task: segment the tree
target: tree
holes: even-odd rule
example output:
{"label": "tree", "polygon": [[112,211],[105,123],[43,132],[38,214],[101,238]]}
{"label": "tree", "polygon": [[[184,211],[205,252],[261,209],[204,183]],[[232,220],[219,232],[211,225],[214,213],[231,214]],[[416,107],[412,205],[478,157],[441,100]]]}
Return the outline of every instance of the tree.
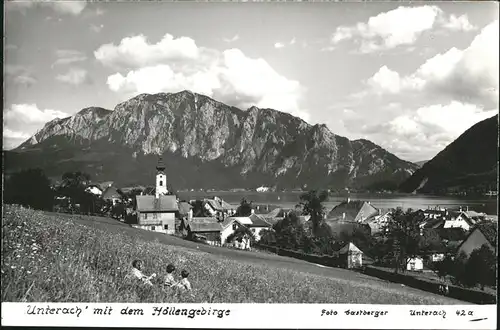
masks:
{"label": "tree", "polygon": [[367,251],[371,248],[374,243],[371,234],[371,230],[369,226],[364,224],[356,224],[352,231],[342,230],[339,235],[338,239],[343,242],[351,242],[363,251]]}
{"label": "tree", "polygon": [[5,181],[4,192],[4,202],[11,204],[18,204],[36,209],[45,210],[52,210],[54,203],[54,193],[50,185],[50,181],[41,169],[38,168],[34,169],[28,169],[13,174]]}
{"label": "tree", "polygon": [[117,219],[121,218],[125,219],[126,217],[126,208],[124,204],[120,203],[116,203],[111,210],[111,215],[112,217]]}
{"label": "tree", "polygon": [[452,274],[452,279],[454,283],[462,286],[469,287],[475,285],[473,275],[467,273],[467,264],[468,256],[462,251],[454,260],[453,266],[451,274]]}
{"label": "tree", "polygon": [[321,233],[322,223],[324,223],[325,208],[323,207],[322,203],[327,200],[328,196],[328,191],[320,191],[312,190],[308,192],[301,195],[299,204],[302,208],[304,215],[310,215],[311,219],[313,235],[320,236],[325,233]]}
{"label": "tree", "polygon": [[450,255],[448,255],[442,260],[431,264],[432,271],[433,270],[442,281],[445,277],[449,275],[453,276],[454,269],[455,265],[454,261]]}
{"label": "tree", "polygon": [[390,217],[384,229],[385,234],[393,244],[395,271],[397,273],[399,269],[406,269],[408,263],[411,258],[417,256],[419,252],[420,232],[419,224],[423,221],[423,215],[419,212],[413,212],[410,208],[405,212],[400,208],[392,211],[392,217]]}
{"label": "tree", "polygon": [[253,243],[257,240],[254,234],[248,227],[244,226],[238,226],[236,230],[227,237],[226,240],[229,243],[234,241],[238,241],[240,243],[244,242],[246,243],[248,242]]}
{"label": "tree", "polygon": [[236,216],[242,217],[249,216],[252,214],[252,208],[253,210],[252,203],[253,202],[249,202],[245,199],[247,198],[243,198],[240,203],[240,205],[237,209],[236,212]]}
{"label": "tree", "polygon": [[85,204],[90,199],[86,195],[85,189],[87,184],[90,180],[90,175],[83,172],[78,171],[74,172],[67,172],[62,175],[62,183],[59,190],[59,193],[70,198],[73,204]]}
{"label": "tree", "polygon": [[485,244],[480,247],[480,248],[473,250],[466,264],[466,273],[470,276],[469,283],[472,284],[480,284],[482,291],[485,286],[494,286],[496,283],[496,258],[492,250]]}
{"label": "tree", "polygon": [[432,229],[425,229],[422,234],[419,241],[419,250],[422,252],[430,253],[431,252],[440,251],[444,250],[444,246],[441,239],[436,230]]}
{"label": "tree", "polygon": [[199,200],[197,200],[192,203],[193,209],[193,217],[206,217],[210,216],[209,212],[205,209],[203,201]]}
{"label": "tree", "polygon": [[275,231],[276,242],[277,246],[287,249],[298,249],[303,247],[306,234],[305,230],[301,223],[298,213],[292,211],[282,220],[278,221],[273,227]]}
{"label": "tree", "polygon": [[272,245],[276,244],[276,235],[274,230],[270,229],[262,229],[259,234],[260,238],[259,243],[266,245]]}

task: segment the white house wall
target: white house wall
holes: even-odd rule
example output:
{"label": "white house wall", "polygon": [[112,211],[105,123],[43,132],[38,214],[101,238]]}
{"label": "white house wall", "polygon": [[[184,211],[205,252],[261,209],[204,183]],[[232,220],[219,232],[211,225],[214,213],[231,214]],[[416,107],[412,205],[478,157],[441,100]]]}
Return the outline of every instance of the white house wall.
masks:
{"label": "white house wall", "polygon": [[[157,226],[161,226],[162,230],[163,230],[168,234],[175,234],[175,212],[162,212],[148,213],[140,212],[138,218],[138,225],[145,226],[143,225],[150,226],[152,225]],[[169,228],[164,228],[166,224]]]}
{"label": "white house wall", "polygon": [[221,231],[221,244],[224,244],[226,241],[228,236],[234,233],[233,226],[233,224],[231,224],[225,228]]}

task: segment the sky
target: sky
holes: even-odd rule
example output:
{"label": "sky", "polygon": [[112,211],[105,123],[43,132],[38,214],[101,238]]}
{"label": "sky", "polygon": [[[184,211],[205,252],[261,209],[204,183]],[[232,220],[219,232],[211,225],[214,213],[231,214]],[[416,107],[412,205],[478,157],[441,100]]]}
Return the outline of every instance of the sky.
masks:
{"label": "sky", "polygon": [[9,2],[5,4],[3,149],[16,147],[52,119],[70,116],[89,106],[98,106],[112,110],[119,103],[141,93],[175,92],[190,90],[244,110],[252,106],[271,108],[298,116],[311,124],[326,124],[332,132],[352,140],[364,138],[372,141],[405,160],[420,161],[432,158],[472,125],[498,113],[499,57],[498,4],[493,2],[270,2],[251,3],[217,2],[61,2]]}

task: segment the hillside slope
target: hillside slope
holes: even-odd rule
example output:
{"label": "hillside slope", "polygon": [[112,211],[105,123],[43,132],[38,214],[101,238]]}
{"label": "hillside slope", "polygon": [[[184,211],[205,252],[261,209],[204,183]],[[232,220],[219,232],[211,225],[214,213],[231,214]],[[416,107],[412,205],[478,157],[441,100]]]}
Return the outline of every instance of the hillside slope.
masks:
{"label": "hillside slope", "polygon": [[85,169],[95,180],[111,180],[123,184],[146,184],[152,180],[157,156],[164,155],[171,184],[178,188],[254,188],[262,185],[289,188],[308,186],[341,189],[346,186],[355,187],[365,186],[381,181],[391,181],[399,183],[411,175],[417,169],[416,165],[398,158],[382,148],[367,140],[351,140],[333,133],[324,125],[311,125],[292,115],[274,110],[252,107],[245,111],[223,104],[203,95],[185,91],[177,93],[142,94],[117,105],[114,111],[97,108],[87,108],[69,118],[55,119],[16,149],[5,153],[5,167],[8,171],[38,164],[51,176],[57,177],[68,170]]}
{"label": "hillside slope", "polygon": [[[3,302],[38,302],[42,301],[59,302],[106,302],[217,303],[335,303],[394,304],[462,304],[465,302],[383,281],[359,273],[337,268],[325,268],[300,260],[263,253],[243,251],[198,244],[167,235],[132,228],[113,219],[41,212],[3,204],[4,214],[2,240],[1,288]],[[157,280],[154,284],[159,286],[166,274],[164,266],[172,262],[178,270],[187,269],[190,273],[189,279],[193,289],[192,294],[177,294],[172,290],[159,290],[141,285],[126,276],[134,259],[139,259],[144,262],[146,274],[157,273]]]}
{"label": "hillside slope", "polygon": [[438,194],[460,192],[479,193],[490,190],[496,190],[498,177],[498,117],[495,116],[475,124],[431,160],[426,163],[401,185],[400,189],[404,192],[434,193]]}

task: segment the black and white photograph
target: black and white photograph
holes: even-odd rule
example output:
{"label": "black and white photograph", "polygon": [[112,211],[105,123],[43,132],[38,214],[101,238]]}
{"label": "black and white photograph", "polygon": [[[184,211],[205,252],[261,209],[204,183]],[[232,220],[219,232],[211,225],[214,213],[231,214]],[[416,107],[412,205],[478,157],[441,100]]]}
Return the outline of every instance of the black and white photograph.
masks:
{"label": "black and white photograph", "polygon": [[483,1],[462,2],[357,2],[57,1],[5,1],[4,6],[3,194],[1,286],[2,303],[31,303],[28,314],[44,312],[32,303],[138,303],[211,306],[215,304],[283,304],[329,304],[323,315],[337,304],[390,305],[495,305],[497,297],[499,46],[499,3]]}

